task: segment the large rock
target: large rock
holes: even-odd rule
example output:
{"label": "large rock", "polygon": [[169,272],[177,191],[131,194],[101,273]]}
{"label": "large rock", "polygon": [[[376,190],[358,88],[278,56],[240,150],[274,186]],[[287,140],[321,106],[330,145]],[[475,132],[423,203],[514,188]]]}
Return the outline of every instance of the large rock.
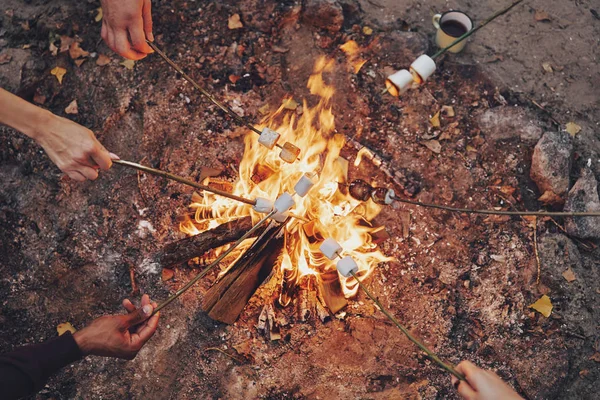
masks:
{"label": "large rock", "polygon": [[542,135],[543,131],[539,121],[534,114],[520,107],[510,106],[499,106],[486,111],[478,117],[479,126],[484,134],[491,139],[496,141],[516,138],[520,138],[523,142],[534,143],[538,141]]}
{"label": "large rock", "polygon": [[318,28],[327,30],[334,33],[340,31],[344,22],[343,7],[335,0],[306,0],[304,6],[303,21]]}
{"label": "large rock", "polygon": [[532,160],[532,164],[530,176],[539,188],[541,194],[550,191],[562,197],[566,195],[569,189],[569,175],[571,170],[573,145],[570,134],[563,132],[546,132],[535,147]]}
{"label": "large rock", "polygon": [[[588,169],[584,169],[582,174],[568,194],[568,197],[563,211],[576,212],[600,212],[600,199],[598,193],[597,181],[593,173]],[[565,227],[569,234],[580,238],[600,238],[600,217],[574,217],[572,218],[567,218]]]}

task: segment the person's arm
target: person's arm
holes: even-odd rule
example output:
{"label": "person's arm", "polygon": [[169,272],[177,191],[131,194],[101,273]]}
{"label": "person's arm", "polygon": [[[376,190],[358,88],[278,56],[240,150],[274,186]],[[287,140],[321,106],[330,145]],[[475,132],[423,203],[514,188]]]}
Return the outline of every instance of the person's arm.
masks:
{"label": "person's arm", "polygon": [[111,158],[119,158],[107,151],[98,141],[90,130],[72,121],[53,114],[49,111],[36,106],[5,90],[0,87],[0,124],[7,125],[25,134],[40,144],[53,162],[71,178],[78,181],[93,180],[98,177],[98,168],[108,170],[112,165]]}
{"label": "person's arm", "polygon": [[154,51],[146,42],[145,40],[154,41],[152,29],[151,0],[101,0],[103,15],[103,20],[101,33],[101,37],[111,49],[123,57],[134,60],[138,60],[143,58]]}
{"label": "person's arm", "polygon": [[34,393],[42,388],[49,377],[62,368],[88,355],[94,355],[121,358],[130,360],[134,358],[146,342],[152,337],[158,326],[159,313],[150,317],[157,304],[150,301],[149,296],[142,296],[142,305],[138,310],[128,299],[122,303],[128,312],[128,315],[107,316],[96,319],[87,327],[72,334],[68,333],[41,344],[21,347],[9,353],[0,356],[0,398],[5,399],[14,399],[26,396]]}
{"label": "person's arm", "polygon": [[464,375],[466,379],[465,381],[459,381],[456,377],[452,376],[452,382],[461,397],[467,400],[524,400],[515,391],[496,374],[491,371],[487,371],[480,368],[468,361],[464,361],[457,365],[456,370]]}

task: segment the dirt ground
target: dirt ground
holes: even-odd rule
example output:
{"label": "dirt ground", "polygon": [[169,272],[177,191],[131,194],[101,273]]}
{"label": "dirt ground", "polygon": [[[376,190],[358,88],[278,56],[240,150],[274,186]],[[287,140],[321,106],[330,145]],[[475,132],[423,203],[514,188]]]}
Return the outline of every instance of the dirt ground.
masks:
{"label": "dirt ground", "polygon": [[[571,185],[587,163],[600,179],[599,53],[600,5],[591,1],[550,2],[528,1],[472,38],[464,53],[445,57],[431,82],[398,100],[380,92],[389,69],[408,66],[417,55],[434,51],[432,14],[456,7],[480,21],[506,2],[454,2],[371,0],[345,1],[345,21],[339,33],[322,30],[303,17],[302,2],[258,0],[228,1],[153,1],[155,32],[159,46],[222,99],[243,109],[246,116],[257,121],[265,103],[275,110],[286,95],[315,102],[305,86],[315,61],[321,54],[336,60],[336,73],[325,78],[337,87],[333,108],[338,131],[377,151],[398,176],[395,182],[367,161],[349,171],[351,179],[366,179],[408,195],[417,186],[415,199],[474,208],[509,207],[538,210],[539,191],[529,177],[533,148],[542,132],[572,121],[583,127],[575,137]],[[380,246],[385,254],[398,260],[379,266],[368,284],[388,308],[442,357],[455,364],[466,359],[496,371],[527,399],[594,399],[600,391],[600,364],[592,359],[600,343],[599,241],[570,238],[562,230],[563,220],[538,222],[536,239],[529,220],[461,215],[394,204],[379,215],[374,223],[385,226],[391,237]],[[330,322],[291,323],[283,327],[283,340],[270,342],[254,326],[273,285],[260,288],[234,326],[214,322],[200,310],[200,298],[214,279],[213,275],[164,312],[158,332],[133,362],[90,357],[63,370],[35,397],[41,399],[256,399],[458,399],[448,375],[430,362],[381,315],[362,292]],[[134,269],[138,287],[159,301],[184,284],[197,270],[188,266],[177,267],[174,279],[163,283],[160,276],[135,269],[147,253],[179,238],[177,217],[187,212],[192,191],[180,185],[115,167],[93,183],[78,184],[63,177],[35,143],[6,127],[0,130],[0,352],[56,336],[56,325],[68,321],[80,329],[97,316],[118,312],[122,298],[133,297],[129,269]],[[221,178],[235,181],[246,131],[218,111],[153,55],[128,70],[101,40],[95,1],[4,0],[0,6],[0,54],[10,54],[10,61],[0,65],[0,85],[28,99],[64,116],[70,102],[77,99],[79,114],[67,116],[93,130],[105,146],[122,157],[199,180],[205,167],[221,170]],[[51,54],[48,41],[61,35],[82,38],[81,48],[95,54],[78,67],[67,53]],[[481,128],[479,119],[484,112],[508,108],[526,116],[499,134]],[[351,73],[339,46],[349,39],[357,40],[369,60],[357,75]],[[544,293],[551,297],[555,308],[548,319],[528,307]],[[429,118],[444,105],[453,105],[456,117],[442,116],[440,129],[432,129]],[[244,28],[230,31],[226,22],[233,13],[240,13]],[[62,85],[49,73],[56,65],[67,69]],[[434,136],[443,145],[438,155],[423,144]],[[403,215],[410,213],[409,238],[403,238]],[[108,55],[113,61],[103,67],[96,64],[97,54]],[[570,284],[561,274],[570,267],[578,278]],[[352,162],[357,150],[347,145],[342,155]],[[536,21],[535,13],[545,9],[549,20]],[[539,253],[540,285],[537,280],[536,241]],[[370,36],[363,32],[364,25],[374,29]],[[548,61],[554,72],[541,68]],[[230,75],[241,77],[232,85]]]}

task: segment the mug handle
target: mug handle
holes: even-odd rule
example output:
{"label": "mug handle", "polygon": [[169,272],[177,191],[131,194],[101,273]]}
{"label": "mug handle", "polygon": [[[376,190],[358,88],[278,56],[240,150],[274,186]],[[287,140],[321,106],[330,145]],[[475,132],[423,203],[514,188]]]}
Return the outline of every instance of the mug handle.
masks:
{"label": "mug handle", "polygon": [[433,24],[436,29],[440,29],[439,20],[440,22],[441,14],[437,14],[433,16],[432,21]]}

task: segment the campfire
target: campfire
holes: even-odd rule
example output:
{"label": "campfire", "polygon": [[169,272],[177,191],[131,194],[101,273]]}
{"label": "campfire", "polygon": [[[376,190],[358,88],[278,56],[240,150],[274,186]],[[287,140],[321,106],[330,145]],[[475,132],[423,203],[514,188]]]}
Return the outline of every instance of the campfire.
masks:
{"label": "campfire", "polygon": [[[203,306],[212,318],[230,323],[235,321],[250,297],[265,278],[272,274],[278,286],[277,303],[283,307],[291,305],[295,296],[300,296],[299,303],[306,302],[306,292],[313,292],[315,299],[300,307],[301,320],[316,314],[325,316],[324,307],[335,314],[347,304],[346,299],[356,294],[358,287],[356,280],[339,275],[334,262],[324,257],[318,249],[324,238],[335,238],[345,250],[344,254],[354,257],[359,267],[358,277],[365,279],[379,263],[391,260],[379,251],[371,235],[380,228],[372,226],[371,222],[382,208],[372,201],[361,202],[352,198],[343,188],[348,179],[348,162],[339,155],[345,143],[344,135],[335,134],[335,119],[330,105],[336,89],[324,82],[323,74],[333,71],[333,61],[322,58],[317,61],[307,85],[311,93],[320,99],[313,108],[304,102],[302,115],[288,111],[284,104],[275,112],[263,120],[261,124],[279,132],[284,140],[292,143],[302,149],[299,160],[291,164],[282,161],[275,151],[271,151],[258,143],[254,134],[248,133],[245,139],[245,151],[239,167],[239,180],[230,188],[234,194],[245,197],[274,199],[284,192],[293,193],[295,183],[305,174],[316,174],[314,179],[317,183],[305,197],[298,199],[285,224],[271,223],[257,239],[249,239],[235,252],[232,260],[222,270],[216,282],[205,296]],[[194,218],[187,219],[180,224],[181,231],[193,236],[203,233],[227,223],[249,217],[256,224],[262,217],[249,205],[205,192],[193,199]],[[221,247],[211,254],[214,258],[227,247]],[[210,182],[210,178],[205,184],[223,184],[223,182]]]}

